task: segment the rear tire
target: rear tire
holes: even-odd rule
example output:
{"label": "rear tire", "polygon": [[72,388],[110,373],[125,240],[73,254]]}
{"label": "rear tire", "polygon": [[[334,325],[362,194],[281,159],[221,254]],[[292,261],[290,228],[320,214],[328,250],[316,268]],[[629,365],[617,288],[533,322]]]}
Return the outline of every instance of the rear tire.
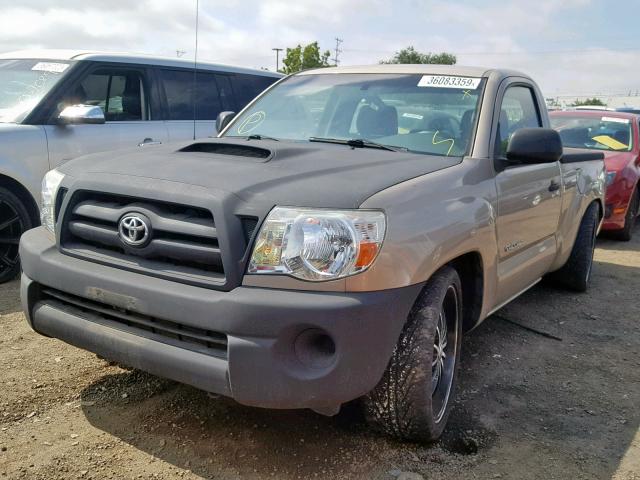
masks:
{"label": "rear tire", "polygon": [[568,260],[562,268],[551,274],[551,278],[557,283],[571,290],[579,292],[585,292],[588,288],[591,278],[596,235],[599,218],[599,211],[597,203],[592,203],[583,216],[575,242]]}
{"label": "rear tire", "polygon": [[455,391],[462,335],[462,292],[460,279],[455,269],[447,266],[438,271],[428,282],[410,314],[381,381],[364,399],[365,416],[371,425],[384,433],[403,440],[434,442],[440,437],[446,425]]}
{"label": "rear tire", "polygon": [[623,229],[615,232],[613,232],[613,237],[618,240],[625,241],[630,241],[632,238],[640,205],[640,192],[637,187],[636,187],[631,198],[625,219],[625,224]]}
{"label": "rear tire", "polygon": [[20,273],[20,266],[18,250],[20,236],[26,231],[33,227],[33,222],[26,207],[20,199],[11,191],[4,187],[0,187],[0,284],[14,279]]}

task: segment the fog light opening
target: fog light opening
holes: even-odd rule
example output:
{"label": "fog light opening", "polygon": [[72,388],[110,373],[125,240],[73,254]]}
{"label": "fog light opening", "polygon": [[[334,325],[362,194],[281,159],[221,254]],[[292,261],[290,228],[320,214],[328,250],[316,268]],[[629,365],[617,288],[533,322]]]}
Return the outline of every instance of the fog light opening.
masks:
{"label": "fog light opening", "polygon": [[325,332],[319,329],[310,329],[302,332],[296,339],[294,345],[295,353],[299,361],[305,366],[317,369],[330,367],[336,358],[336,346],[332,337]]}

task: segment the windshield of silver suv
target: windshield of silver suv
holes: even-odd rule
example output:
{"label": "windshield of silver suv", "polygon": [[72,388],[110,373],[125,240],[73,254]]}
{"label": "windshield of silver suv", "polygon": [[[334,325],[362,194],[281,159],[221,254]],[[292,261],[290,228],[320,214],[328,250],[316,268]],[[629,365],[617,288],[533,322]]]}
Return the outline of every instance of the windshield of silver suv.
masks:
{"label": "windshield of silver suv", "polygon": [[383,148],[429,154],[451,156],[462,156],[468,152],[484,82],[482,78],[412,74],[343,74],[322,73],[296,75],[285,80],[266,93],[239,116],[225,133],[225,137],[269,138],[283,140],[343,143],[352,148],[360,147]]}
{"label": "windshield of silver suv", "polygon": [[70,66],[72,62],[51,60],[17,59],[0,60],[0,123],[18,123],[22,121],[49,91],[58,83]]}

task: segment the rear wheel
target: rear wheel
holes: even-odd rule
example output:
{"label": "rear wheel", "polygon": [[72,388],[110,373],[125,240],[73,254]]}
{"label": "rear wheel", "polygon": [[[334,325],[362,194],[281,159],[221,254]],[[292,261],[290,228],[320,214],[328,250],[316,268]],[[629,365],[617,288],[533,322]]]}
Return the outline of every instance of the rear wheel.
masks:
{"label": "rear wheel", "polygon": [[581,222],[577,236],[569,258],[565,265],[560,269],[550,275],[551,279],[563,286],[574,291],[583,292],[587,290],[591,279],[595,242],[599,217],[599,212],[597,204],[592,203],[585,213]]}
{"label": "rear wheel", "polygon": [[614,237],[619,240],[626,241],[630,241],[632,238],[640,205],[640,192],[637,187],[633,194],[630,201],[625,218],[624,228],[621,230],[613,233]]}
{"label": "rear wheel", "polygon": [[12,192],[4,187],[0,187],[0,284],[13,279],[18,275],[20,268],[18,250],[20,235],[33,226],[31,218],[26,208],[19,198]]}
{"label": "rear wheel", "polygon": [[460,278],[452,267],[445,267],[435,274],[425,287],[418,301],[410,314],[381,381],[364,399],[365,415],[371,425],[387,434],[405,440],[433,442],[437,440],[443,432],[448,418],[457,380],[457,371],[460,355],[462,324],[462,296]]}

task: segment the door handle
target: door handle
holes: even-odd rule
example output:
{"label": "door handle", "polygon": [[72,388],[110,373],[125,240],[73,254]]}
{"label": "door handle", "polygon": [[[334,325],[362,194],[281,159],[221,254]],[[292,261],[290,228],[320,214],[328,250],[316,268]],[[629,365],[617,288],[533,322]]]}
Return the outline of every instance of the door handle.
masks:
{"label": "door handle", "polygon": [[561,184],[557,182],[552,180],[548,188],[549,192],[555,192],[561,189]]}
{"label": "door handle", "polygon": [[137,145],[140,147],[142,147],[150,145],[159,145],[163,143],[160,141],[155,141],[154,139],[147,137],[142,142]]}

